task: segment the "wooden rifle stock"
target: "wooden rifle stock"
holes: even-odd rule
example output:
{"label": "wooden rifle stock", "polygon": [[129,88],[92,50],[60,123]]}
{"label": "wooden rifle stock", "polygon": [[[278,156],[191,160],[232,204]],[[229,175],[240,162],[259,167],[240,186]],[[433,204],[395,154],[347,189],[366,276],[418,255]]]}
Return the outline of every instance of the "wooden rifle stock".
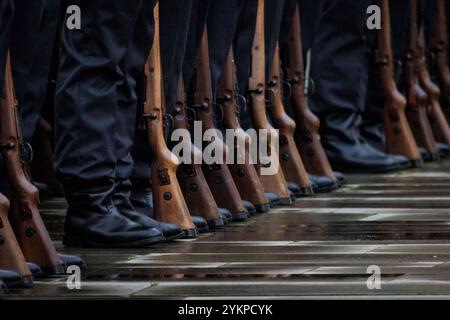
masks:
{"label": "wooden rifle stock", "polygon": [[283,103],[281,84],[280,56],[278,42],[275,49],[275,50],[270,78],[267,86],[273,97],[273,105],[270,109],[275,128],[279,129],[280,157],[280,162],[287,181],[296,183],[302,188],[302,194],[306,195],[313,194],[313,191],[310,180],[305,168],[300,154],[294,139],[294,133],[296,130],[296,123],[285,111]]}
{"label": "wooden rifle stock", "polygon": [[[266,112],[265,89],[265,54],[264,21],[264,0],[258,0],[258,7],[256,27],[252,48],[252,52],[251,75],[249,81],[250,105],[250,111],[254,127],[257,131],[261,130],[265,130],[269,133],[274,131],[274,127],[269,123]],[[280,167],[278,171],[275,175],[266,175],[262,174],[262,170],[263,166],[279,163],[279,157],[276,151],[271,149],[272,143],[270,133],[267,142],[268,158],[264,164],[258,156],[257,172],[266,192],[274,193],[278,195],[282,204],[291,204],[290,194],[284,174]]]}
{"label": "wooden rifle stock", "polygon": [[319,134],[320,120],[309,110],[307,99],[305,95],[305,81],[304,66],[301,37],[301,24],[298,3],[295,9],[291,28],[284,47],[283,64],[286,79],[290,84],[292,88],[292,96],[291,98],[293,110],[296,118],[297,127],[295,133],[295,140],[307,171],[312,174],[322,176],[327,176],[335,180],[336,179],[321,143]]}
{"label": "wooden rifle stock", "polygon": [[406,99],[398,90],[395,82],[394,75],[393,58],[391,42],[391,34],[389,4],[389,0],[382,0],[382,28],[378,32],[378,47],[376,61],[379,67],[381,87],[385,95],[384,120],[387,148],[387,153],[402,155],[410,159],[413,164],[417,166],[421,164],[421,158],[420,153],[412,132],[405,115]]}
{"label": "wooden rifle stock", "polygon": [[37,206],[39,201],[39,193],[37,189],[29,180],[25,170],[25,166],[21,159],[23,143],[21,133],[18,115],[18,107],[15,95],[12,74],[10,58],[8,56],[5,75],[5,98],[0,101],[0,125],[1,129],[0,136],[0,143],[4,160],[7,176],[13,193],[12,200],[12,212],[11,223],[18,242],[25,257],[26,261],[35,263],[40,266],[44,272],[53,273],[64,273],[61,261],[42,219]]}
{"label": "wooden rifle stock", "polygon": [[418,4],[417,0],[411,0],[410,31],[408,48],[406,53],[405,66],[405,70],[406,82],[408,86],[408,100],[407,116],[417,143],[427,151],[427,156],[426,160],[433,159],[438,156],[438,152],[436,143],[428,117],[428,97],[426,93],[423,89],[419,80],[419,72],[421,61],[418,44],[418,24],[417,20]]}
{"label": "wooden rifle stock", "polygon": [[[235,162],[228,166],[241,196],[245,200],[249,201],[254,204],[257,210],[261,211],[264,207],[268,205],[268,200],[264,192],[264,188],[261,183],[258,176],[254,165],[250,163],[250,145],[257,142],[251,140],[251,138],[241,127],[238,114],[237,89],[236,69],[233,54],[233,48],[230,48],[223,72],[218,82],[217,96],[217,100],[221,102],[223,108],[224,122],[225,128],[234,130],[237,140],[241,141],[245,141],[245,150],[238,150],[237,143],[234,152],[235,158]],[[245,160],[240,162],[246,162],[241,164],[238,160],[239,152],[241,152]]]}
{"label": "wooden rifle stock", "polygon": [[439,83],[442,95],[441,96],[441,103],[447,118],[450,119],[450,75],[448,57],[448,50],[447,50],[449,42],[448,38],[449,34],[447,30],[447,20],[444,0],[438,0],[437,14],[433,31],[432,41],[431,42],[430,47],[434,56],[435,68]]}
{"label": "wooden rifle stock", "polygon": [[436,141],[442,142],[450,145],[450,129],[447,120],[446,120],[439,101],[441,93],[439,87],[432,82],[428,70],[425,50],[425,42],[423,32],[421,32],[418,45],[419,51],[419,57],[418,72],[420,85],[422,86],[428,96],[427,105],[427,109],[434,142],[434,146],[436,146],[436,154],[438,150],[436,145]]}
{"label": "wooden rifle stock", "polygon": [[24,256],[15,236],[8,219],[9,201],[0,192],[0,269],[16,271],[27,285],[31,285],[33,281],[31,273],[28,267]]}
{"label": "wooden rifle stock", "polygon": [[151,179],[153,190],[154,218],[160,221],[179,224],[188,237],[196,237],[196,230],[191,217],[180,187],[178,183],[176,172],[179,165],[179,160],[168,148],[164,139],[163,122],[164,109],[163,104],[162,74],[161,67],[159,35],[159,5],[157,4],[154,9],[155,23],[155,32],[153,46],[145,67],[146,89],[146,98],[144,106],[144,118],[146,118],[149,144],[154,157],[151,172]]}
{"label": "wooden rifle stock", "polygon": [[209,131],[213,136],[213,142],[217,150],[223,150],[222,159],[222,163],[207,164],[203,163],[203,171],[217,204],[221,207],[228,209],[236,220],[245,220],[248,214],[238,190],[234,182],[228,166],[225,164],[227,149],[223,141],[217,133],[214,121],[214,113],[212,105],[213,101],[212,93],[207,28],[205,24],[202,36],[201,43],[197,57],[195,72],[194,108],[195,108],[197,120],[201,121],[202,127],[202,132]]}
{"label": "wooden rifle stock", "polygon": [[210,227],[215,228],[223,226],[223,221],[220,215],[218,207],[212,194],[202,170],[201,165],[195,163],[195,159],[202,159],[202,153],[200,149],[191,142],[191,138],[188,129],[188,122],[186,114],[185,95],[184,83],[180,76],[178,87],[173,117],[174,119],[174,130],[181,129],[189,134],[189,140],[182,142],[189,144],[183,149],[191,151],[191,164],[182,163],[177,170],[177,176],[188,207],[192,215],[200,216],[206,219]]}

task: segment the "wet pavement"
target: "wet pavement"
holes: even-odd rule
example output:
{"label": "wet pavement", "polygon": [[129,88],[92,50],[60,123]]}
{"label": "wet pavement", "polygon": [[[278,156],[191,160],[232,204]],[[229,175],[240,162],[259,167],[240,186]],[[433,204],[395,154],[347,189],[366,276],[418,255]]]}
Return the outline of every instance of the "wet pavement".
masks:
{"label": "wet pavement", "polygon": [[[67,249],[62,246],[61,241],[66,203],[61,198],[42,202],[42,213],[60,251],[83,256],[89,267],[84,271],[81,290],[68,290],[65,276],[37,281],[34,289],[12,291],[8,298],[107,298],[157,299],[224,298],[228,299],[251,298],[277,299],[296,298],[450,298],[450,161],[439,164],[427,164],[424,168],[385,175],[348,176],[348,184],[337,192],[298,200],[292,207],[278,208],[267,214],[255,216],[246,222],[231,224],[223,231],[201,235],[198,240],[182,240],[145,249],[129,250],[94,249]],[[368,290],[368,266],[378,266],[381,271],[381,289]]]}

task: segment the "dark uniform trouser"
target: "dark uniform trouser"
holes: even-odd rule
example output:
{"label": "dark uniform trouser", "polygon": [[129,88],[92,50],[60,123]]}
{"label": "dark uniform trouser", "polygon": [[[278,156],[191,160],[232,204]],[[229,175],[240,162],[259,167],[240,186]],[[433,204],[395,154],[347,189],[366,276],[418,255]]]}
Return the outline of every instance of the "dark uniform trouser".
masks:
{"label": "dark uniform trouser", "polygon": [[95,0],[74,0],[72,4],[80,6],[82,14],[82,30],[63,30],[62,43],[62,59],[57,88],[55,117],[56,145],[55,159],[57,172],[61,178],[75,178],[83,180],[92,180],[105,178],[126,179],[132,175],[134,164],[144,169],[135,170],[135,172],[145,172],[149,177],[149,169],[147,159],[132,159],[131,153],[134,137],[137,108],[137,87],[138,79],[143,76],[143,69],[152,44],[153,34],[153,9],[150,1],[139,0],[121,1]]}
{"label": "dark uniform trouser", "polygon": [[265,45],[266,67],[266,80],[268,80],[270,75],[271,71],[274,61],[273,61],[275,50],[275,48],[280,36],[281,25],[283,17],[285,4],[285,0],[265,0]]}
{"label": "dark uniform trouser", "polygon": [[164,0],[160,2],[160,18],[161,40],[161,56],[163,72],[164,87],[166,107],[167,113],[172,113],[178,86],[179,77],[181,76],[184,57],[187,43],[188,29],[193,8],[194,0]]}
{"label": "dark uniform trouser", "polygon": [[33,136],[36,125],[40,117],[45,97],[58,22],[60,10],[60,0],[14,0],[15,4],[15,12],[12,24],[10,50],[17,98],[21,107],[22,123],[22,131],[23,137],[26,142],[30,142]]}
{"label": "dark uniform trouser", "polygon": [[214,0],[194,0],[190,19],[189,24],[189,28],[186,48],[183,63],[183,70],[182,70],[184,82],[187,91],[190,91],[191,87],[195,68],[196,59],[199,47],[201,43],[201,39],[206,21],[210,4]]}
{"label": "dark uniform trouser", "polygon": [[[246,0],[240,15],[233,44],[235,60],[237,69],[237,79],[240,95],[247,96],[248,90],[248,83],[250,75],[251,57],[254,36],[255,32],[258,6],[258,0]],[[245,130],[250,128],[253,126],[249,110],[247,107],[247,112],[242,112],[245,110],[241,110],[241,125]]]}
{"label": "dark uniform trouser", "polygon": [[[311,100],[313,110],[322,120],[321,132],[324,143],[330,134],[340,141],[352,143],[354,138],[358,134],[357,130],[361,123],[361,115],[364,109],[367,86],[367,74],[365,66],[366,59],[365,42],[363,34],[366,18],[366,10],[371,1],[367,0],[362,1],[344,0],[322,0],[320,16],[312,47],[311,66],[311,76],[315,81],[316,92]],[[349,114],[355,115],[349,118]]]}
{"label": "dark uniform trouser", "polygon": [[244,0],[233,0],[229,1],[225,0],[221,0],[217,1],[212,1],[209,9],[207,22],[208,32],[209,53],[211,74],[212,86],[213,94],[216,95],[217,85],[220,77],[223,71],[233,40],[241,11],[246,1]]}

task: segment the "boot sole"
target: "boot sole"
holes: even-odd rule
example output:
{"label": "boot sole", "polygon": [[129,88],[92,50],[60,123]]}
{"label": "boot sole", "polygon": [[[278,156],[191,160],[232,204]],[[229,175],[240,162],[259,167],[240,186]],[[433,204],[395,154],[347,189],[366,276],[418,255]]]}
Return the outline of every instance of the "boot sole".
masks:
{"label": "boot sole", "polygon": [[256,212],[261,214],[262,213],[266,213],[270,211],[271,209],[271,208],[270,204],[266,203],[268,204],[255,205],[256,211]]}
{"label": "boot sole", "polygon": [[132,242],[116,244],[104,244],[84,239],[77,237],[67,236],[63,236],[63,244],[68,247],[92,248],[138,248],[145,247],[159,243],[163,242],[166,239],[162,236],[154,237],[147,239]]}
{"label": "boot sole", "polygon": [[388,167],[379,167],[360,169],[362,168],[352,168],[340,167],[339,165],[335,165],[336,169],[343,172],[354,174],[377,174],[388,173],[398,171],[402,169],[402,168],[397,165],[396,166]]}
{"label": "boot sole", "polygon": [[249,213],[247,212],[238,212],[240,213],[236,213],[232,214],[232,222],[241,222],[246,221],[249,217]]}
{"label": "boot sole", "polygon": [[280,198],[279,204],[277,205],[282,206],[288,206],[292,205],[293,202],[291,197],[287,197],[285,198]]}
{"label": "boot sole", "polygon": [[422,159],[426,162],[435,162],[440,161],[441,158],[439,154],[428,154]]}
{"label": "boot sole", "polygon": [[225,224],[224,220],[220,218],[218,219],[207,220],[208,225],[210,230],[219,230],[224,228]]}
{"label": "boot sole", "polygon": [[183,238],[185,234],[186,233],[182,232],[180,233],[169,237],[165,236],[164,235],[165,241],[163,242],[171,242],[175,240]]}
{"label": "boot sole", "polygon": [[318,194],[323,193],[327,193],[335,191],[339,189],[339,185],[337,181],[334,181],[334,182],[320,187],[314,188],[314,192]]}
{"label": "boot sole", "polygon": [[412,169],[413,168],[419,168],[423,166],[423,160],[419,159],[415,160],[412,160],[410,161]]}
{"label": "boot sole", "polygon": [[64,265],[61,264],[61,265],[43,268],[44,267],[41,267],[42,273],[43,274],[37,277],[47,277],[55,275],[62,275],[66,274],[65,268]]}
{"label": "boot sole", "polygon": [[198,233],[197,229],[185,229],[187,230],[183,230],[184,236],[183,235],[182,239],[196,239],[198,237]]}

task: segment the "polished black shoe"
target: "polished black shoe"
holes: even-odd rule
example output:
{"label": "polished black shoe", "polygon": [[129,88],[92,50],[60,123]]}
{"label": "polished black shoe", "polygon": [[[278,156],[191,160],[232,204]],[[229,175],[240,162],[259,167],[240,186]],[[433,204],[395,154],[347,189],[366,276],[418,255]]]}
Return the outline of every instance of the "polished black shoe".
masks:
{"label": "polished black shoe", "polygon": [[280,204],[280,199],[277,194],[269,192],[265,194],[270,203],[271,208],[272,207],[277,206]]}
{"label": "polished black shoe", "polygon": [[144,226],[133,221],[122,215],[114,204],[113,196],[117,185],[113,179],[104,179],[93,181],[83,181],[71,179],[64,180],[68,208],[65,225],[65,234],[62,242],[67,246],[80,247],[107,247],[128,248],[145,247],[165,240],[161,231],[156,228]]}
{"label": "polished black shoe", "polygon": [[0,279],[0,297],[6,295],[8,293],[8,289],[5,283]]}
{"label": "polished black shoe", "polygon": [[196,227],[198,233],[207,233],[209,230],[207,220],[200,216],[192,216],[192,221],[193,223]]}
{"label": "polished black shoe", "polygon": [[0,270],[0,281],[2,281],[5,286],[9,288],[28,288],[33,286],[33,284],[32,280],[23,282],[25,281],[24,280],[20,275],[15,272],[7,270]]}
{"label": "polished black shoe", "polygon": [[337,190],[339,187],[338,182],[327,176],[318,176],[309,174],[309,178],[311,182],[313,187],[314,193],[326,193],[331,192]]}
{"label": "polished black shoe", "polygon": [[450,156],[450,146],[446,144],[442,143],[437,143],[437,145],[439,152],[441,158],[449,158]]}
{"label": "polished black shoe", "polygon": [[[124,180],[117,183],[113,198],[114,200],[114,204],[118,209],[122,215],[135,222],[141,225],[148,227],[159,229],[164,236],[166,241],[171,241],[177,239],[183,238],[185,235],[180,226],[170,223],[161,222],[153,219],[153,213],[152,192],[145,190],[141,192],[133,192],[135,196],[132,196],[132,185],[130,180]],[[136,205],[146,203],[146,206],[134,206],[130,200],[131,199],[136,199],[137,194],[145,195],[145,199],[136,200]]]}
{"label": "polished black shoe", "polygon": [[227,224],[231,222],[232,220],[232,215],[231,213],[228,209],[224,208],[219,208],[219,212],[225,224]]}
{"label": "polished black shoe", "polygon": [[337,171],[334,171],[334,174],[338,183],[339,186],[342,186],[346,184],[346,179],[345,175],[341,172]]}
{"label": "polished black shoe", "polygon": [[332,167],[339,171],[350,173],[357,173],[361,174],[368,173],[385,173],[398,170],[399,168],[399,163],[395,158],[378,152],[373,152],[368,148],[366,143],[360,141],[360,140],[349,143],[335,139],[337,138],[329,137],[323,143]]}
{"label": "polished black shoe", "polygon": [[257,212],[257,210],[255,206],[249,201],[243,200],[244,205],[250,216],[256,214]]}
{"label": "polished black shoe", "polygon": [[76,266],[81,268],[82,269],[86,268],[86,265],[83,259],[82,260],[79,256],[64,254],[59,254],[60,259],[62,262],[63,266],[67,273],[67,268],[70,266]]}
{"label": "polished black shoe", "polygon": [[44,274],[40,267],[36,264],[31,262],[27,262],[27,265],[34,279],[39,278],[40,278],[44,276]]}
{"label": "polished black shoe", "polygon": [[305,187],[301,186],[296,183],[292,182],[287,182],[288,188],[293,194],[294,194],[295,198],[299,198],[307,196],[310,196],[314,194],[313,186]]}
{"label": "polished black shoe", "polygon": [[295,198],[300,198],[302,196],[301,189],[299,185],[293,182],[287,182],[288,189],[291,191]]}
{"label": "polished black shoe", "polygon": [[440,155],[439,153],[435,154],[431,154],[424,148],[423,147],[419,147],[419,150],[422,158],[424,162],[432,162],[439,161],[440,159]]}

